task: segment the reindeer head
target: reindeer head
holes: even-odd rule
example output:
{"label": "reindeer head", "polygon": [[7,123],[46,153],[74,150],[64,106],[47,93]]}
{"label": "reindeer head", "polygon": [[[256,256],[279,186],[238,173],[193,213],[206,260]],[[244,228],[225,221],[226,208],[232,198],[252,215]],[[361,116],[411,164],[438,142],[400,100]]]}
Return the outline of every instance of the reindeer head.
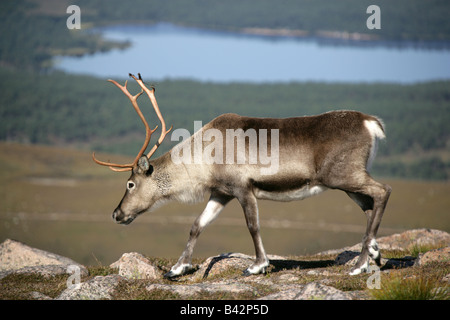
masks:
{"label": "reindeer head", "polygon": [[[107,80],[113,83],[128,97],[146,128],[146,136],[144,144],[132,164],[117,164],[100,161],[95,158],[95,152],[92,156],[94,161],[98,164],[109,167],[112,171],[133,171],[127,182],[125,195],[113,213],[112,217],[117,223],[128,224],[132,222],[137,216],[150,209],[155,202],[157,202],[158,186],[152,176],[153,168],[149,160],[171,129],[166,130],[165,122],[160,111],[154,94],[155,88],[148,89],[145,85],[139,73],[137,79],[133,74],[128,74],[138,83],[141,88],[141,92],[135,95],[131,95],[126,87],[127,81],[123,87],[114,80]],[[158,128],[151,130],[137,103],[137,99],[145,90],[162,125],[160,137],[156,143],[147,155],[144,154],[152,135]]]}

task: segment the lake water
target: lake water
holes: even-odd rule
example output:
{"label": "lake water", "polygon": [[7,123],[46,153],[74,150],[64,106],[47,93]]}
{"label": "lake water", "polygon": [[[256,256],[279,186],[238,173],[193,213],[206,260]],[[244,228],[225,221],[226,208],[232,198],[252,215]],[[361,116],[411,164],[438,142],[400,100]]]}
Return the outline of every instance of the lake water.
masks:
{"label": "lake water", "polygon": [[170,79],[190,79],[202,81],[225,82],[279,82],[302,81],[353,82],[379,82],[412,83],[434,80],[450,79],[450,49],[437,49],[415,46],[411,44],[377,43],[346,43],[342,41],[327,41],[314,38],[270,37],[244,35],[235,33],[212,31],[182,27],[164,23],[154,25],[142,26],[117,26],[100,29],[104,36],[109,39],[130,41],[132,45],[128,49],[118,50],[81,57],[63,57],[58,60],[57,68],[72,73],[93,75],[104,78],[125,78],[130,73],[141,73],[144,78],[155,80]]}

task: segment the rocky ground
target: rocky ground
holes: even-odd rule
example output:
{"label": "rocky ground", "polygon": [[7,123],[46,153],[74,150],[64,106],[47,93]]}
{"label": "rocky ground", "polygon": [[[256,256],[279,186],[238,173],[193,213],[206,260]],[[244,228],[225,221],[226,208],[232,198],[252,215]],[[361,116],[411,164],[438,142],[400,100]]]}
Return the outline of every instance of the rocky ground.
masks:
{"label": "rocky ground", "polygon": [[368,300],[382,297],[379,293],[387,290],[388,285],[398,279],[406,287],[405,283],[433,283],[431,291],[438,294],[430,298],[449,299],[450,263],[450,234],[444,231],[425,229],[417,229],[377,239],[383,257],[381,269],[374,268],[371,273],[349,277],[348,272],[358,257],[361,245],[332,250],[309,256],[289,257],[269,255],[271,265],[267,274],[247,277],[242,276],[242,271],[252,264],[254,257],[239,253],[228,253],[196,261],[198,267],[189,274],[173,280],[164,280],[163,275],[175,261],[144,256],[138,253],[124,253],[120,259],[109,266],[97,267],[83,266],[68,258],[28,246],[22,243],[8,239],[0,245],[0,299],[76,300],[123,299],[186,299],[215,300],[219,299],[272,300]]}

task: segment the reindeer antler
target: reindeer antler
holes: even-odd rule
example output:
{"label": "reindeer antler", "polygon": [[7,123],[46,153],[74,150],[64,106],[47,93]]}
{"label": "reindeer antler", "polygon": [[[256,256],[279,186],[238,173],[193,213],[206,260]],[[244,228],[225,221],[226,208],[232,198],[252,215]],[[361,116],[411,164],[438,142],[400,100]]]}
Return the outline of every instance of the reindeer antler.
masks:
{"label": "reindeer antler", "polygon": [[129,164],[118,164],[96,160],[94,151],[92,157],[95,162],[100,165],[107,166],[114,171],[130,171],[136,166],[140,158],[144,153],[150,141],[152,133],[157,130],[158,126],[151,130],[137,103],[137,100],[141,94],[145,91],[147,94],[162,125],[162,131],[160,137],[155,145],[148,154],[147,157],[150,158],[162,142],[167,134],[173,127],[166,131],[166,125],[158,106],[154,94],[156,88],[152,87],[152,91],[145,86],[140,74],[138,74],[139,78],[138,80],[134,75],[130,73],[129,76],[136,80],[142,91],[135,95],[131,95],[127,88],[127,80],[123,86],[113,80],[107,80],[114,84],[128,97],[137,113],[145,126],[146,130],[146,137],[143,145],[133,163]]}
{"label": "reindeer antler", "polygon": [[145,86],[140,74],[139,72],[138,75],[139,79],[136,79],[135,75],[129,74],[129,76],[136,80],[142,89],[142,90],[146,92],[160,121],[162,126],[161,130],[161,134],[157,142],[153,147],[149,153],[147,155],[148,158],[150,158],[163,141],[166,135],[172,130],[173,126],[171,126],[167,131],[166,129],[166,125],[159,108],[156,100],[155,93],[155,89],[152,85],[152,90],[149,89]]}

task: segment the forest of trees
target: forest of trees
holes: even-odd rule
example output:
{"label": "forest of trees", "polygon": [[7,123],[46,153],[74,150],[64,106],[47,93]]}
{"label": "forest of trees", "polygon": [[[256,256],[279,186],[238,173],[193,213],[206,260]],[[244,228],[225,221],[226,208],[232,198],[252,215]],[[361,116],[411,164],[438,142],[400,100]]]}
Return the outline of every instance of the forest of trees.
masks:
{"label": "forest of trees", "polygon": [[71,32],[66,26],[66,21],[68,17],[64,8],[60,15],[53,15],[49,16],[38,14],[31,14],[30,11],[36,8],[37,4],[33,2],[29,2],[22,0],[1,0],[0,5],[0,66],[6,68],[23,71],[42,72],[51,69],[53,57],[57,55],[77,55],[90,54],[100,51],[106,51],[116,47],[126,48],[130,43],[117,43],[105,40],[98,34],[92,34],[76,32]]}
{"label": "forest of trees", "polygon": [[[217,84],[181,81],[163,81],[156,83],[158,101],[164,113],[167,124],[179,128],[186,128],[192,133],[194,120],[201,120],[204,124],[222,113],[233,112],[248,116],[269,117],[282,117],[310,115],[337,109],[352,109],[380,116],[386,124],[388,140],[380,146],[379,155],[398,160],[376,163],[374,169],[385,175],[441,179],[447,179],[450,163],[436,156],[436,151],[448,151],[450,112],[450,81],[410,85],[376,84],[351,84],[295,83],[287,84],[247,84],[243,83]],[[0,140],[17,141],[32,143],[61,144],[117,153],[135,154],[143,140],[144,129],[126,97],[114,86],[104,80],[85,76],[77,76],[60,73],[45,75],[10,72],[0,69]],[[400,161],[399,155],[415,155],[417,161]],[[141,99],[142,108],[151,114],[151,106],[146,99]],[[129,89],[138,92],[137,86],[130,82]],[[166,150],[171,145],[169,138],[162,150]],[[158,123],[150,117],[152,126]],[[434,157],[420,157],[430,154]]]}
{"label": "forest of trees", "polygon": [[426,1],[418,0],[341,0],[337,1],[323,0],[281,0],[277,1],[267,0],[191,0],[187,2],[183,0],[151,0],[136,0],[128,2],[117,0],[79,0],[72,2],[87,10],[90,16],[86,19],[103,23],[109,23],[118,21],[133,22],[149,22],[162,21],[207,28],[234,30],[247,27],[299,29],[307,31],[309,35],[313,35],[320,30],[335,30],[348,32],[369,33],[366,24],[366,10],[368,6],[375,4],[382,8],[382,27],[376,34],[385,40],[450,40],[450,22],[448,18],[450,3],[444,0],[430,0]]}
{"label": "forest of trees", "polygon": [[[77,76],[54,71],[51,67],[54,56],[64,54],[84,54],[130,45],[106,41],[97,34],[86,32],[72,32],[66,28],[67,13],[46,15],[45,10],[36,10],[39,1],[1,0],[0,8],[0,140],[41,144],[68,145],[80,148],[133,155],[142,143],[144,130],[128,101],[115,87],[104,80],[85,76]],[[248,84],[242,83],[218,84],[176,80],[156,82],[158,101],[165,115],[166,122],[176,128],[185,128],[193,132],[193,120],[201,120],[205,123],[222,113],[231,112],[252,116],[268,116],[285,117],[315,114],[335,109],[353,109],[380,116],[386,123],[388,140],[379,147],[380,159],[373,164],[375,172],[382,175],[409,178],[448,180],[450,176],[449,128],[450,116],[450,80],[410,85],[378,84],[289,83],[281,84]],[[125,22],[150,22],[165,21],[208,28],[235,30],[246,27],[306,29],[312,35],[319,29],[355,32],[367,32],[364,18],[361,24],[353,17],[364,12],[370,2],[361,0],[327,1],[323,0],[241,1],[193,0],[187,7],[182,0],[158,1],[77,0],[72,2],[82,8],[82,24],[98,25]],[[383,9],[383,26],[379,34],[384,40],[450,40],[450,20],[447,16],[450,6],[448,1],[384,1],[376,1]],[[162,150],[167,150],[171,145],[167,142]],[[138,89],[130,83],[131,90]]]}

